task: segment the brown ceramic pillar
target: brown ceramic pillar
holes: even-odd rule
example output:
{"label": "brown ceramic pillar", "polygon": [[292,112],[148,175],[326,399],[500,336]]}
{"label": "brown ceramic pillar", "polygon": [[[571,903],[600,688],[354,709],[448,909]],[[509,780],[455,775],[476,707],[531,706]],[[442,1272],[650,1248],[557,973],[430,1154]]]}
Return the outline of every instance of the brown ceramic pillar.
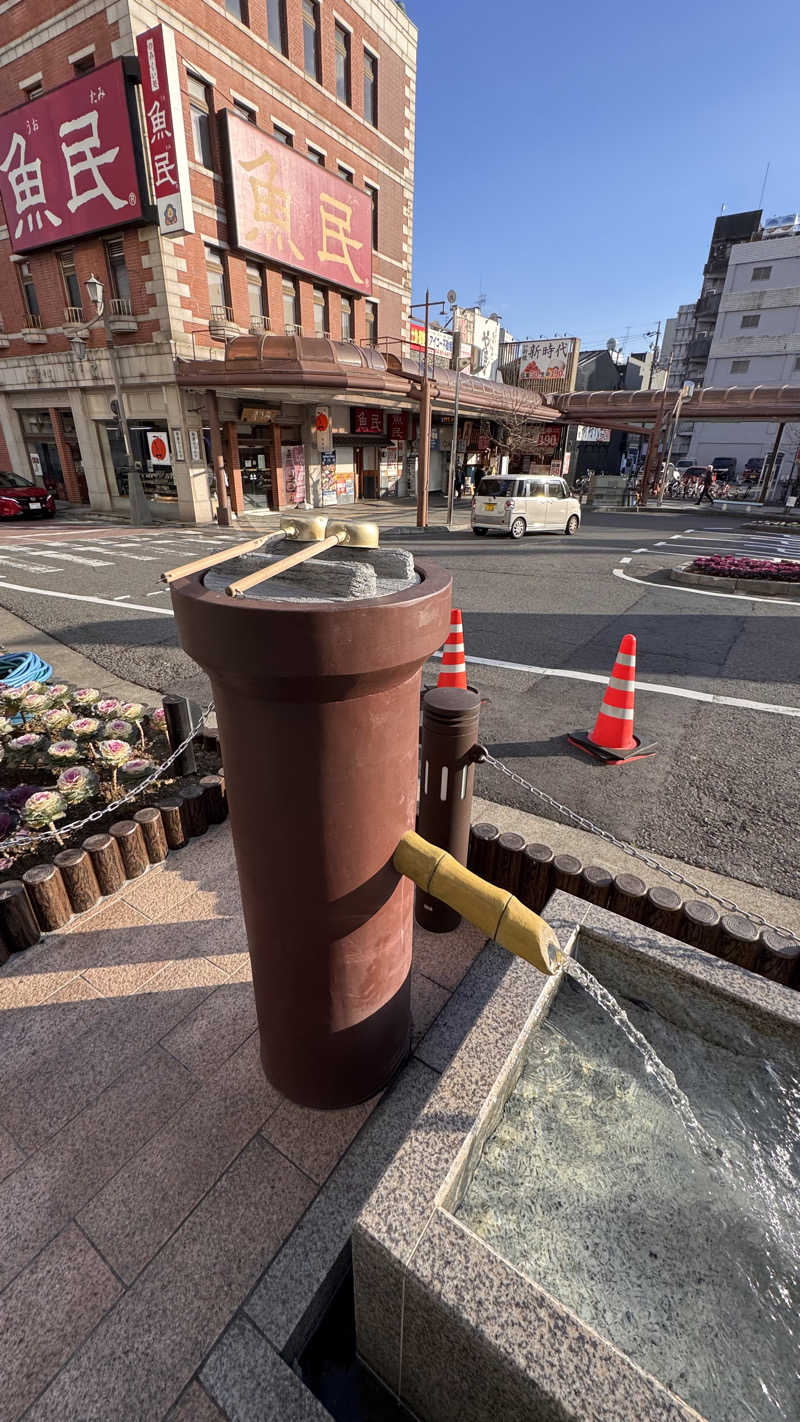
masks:
{"label": "brown ceramic pillar", "polygon": [[64,434],[60,410],[56,408],[50,408],[49,413],[54,433],[62,474],[66,496],[70,503],[78,504],[82,502],[79,484],[70,447]]}
{"label": "brown ceramic pillar", "polygon": [[274,422],[271,426],[272,460],[272,472],[270,502],[270,507],[277,511],[285,505],[286,499],[282,461],[281,436],[279,423]]}
{"label": "brown ceramic pillar", "polygon": [[[418,832],[430,842],[452,854],[460,862],[466,866],[469,844],[474,775],[474,761],[471,753],[477,741],[481,699],[475,691],[453,687],[433,688],[424,696],[422,707],[422,740],[420,758],[420,792],[418,822]],[[445,933],[454,930],[461,923],[461,914],[418,888],[415,895],[415,918],[420,925],[432,932]]]}
{"label": "brown ceramic pillar", "polygon": [[172,584],[172,596],[182,648],[208,673],[215,699],[234,845],[252,965],[264,1070],[270,1081],[295,1103],[318,1108],[339,1108],[370,1098],[388,1082],[409,1051],[413,885],[399,878],[390,863],[397,843],[415,821],[421,667],[449,632],[451,578],[433,564],[418,564],[421,582],[401,593],[381,599],[346,603],[274,602],[205,591],[200,574]]}
{"label": "brown ceramic pillar", "polygon": [[223,426],[223,442],[225,462],[229,477],[229,492],[232,511],[239,516],[244,512],[244,505],[238,437],[235,421],[227,420]]}
{"label": "brown ceramic pillar", "polygon": [[215,485],[218,503],[217,521],[220,526],[231,526],[231,516],[226,478],[225,460],[221,432],[217,395],[213,389],[207,389],[206,394],[206,403],[212,455],[212,466],[215,478]]}

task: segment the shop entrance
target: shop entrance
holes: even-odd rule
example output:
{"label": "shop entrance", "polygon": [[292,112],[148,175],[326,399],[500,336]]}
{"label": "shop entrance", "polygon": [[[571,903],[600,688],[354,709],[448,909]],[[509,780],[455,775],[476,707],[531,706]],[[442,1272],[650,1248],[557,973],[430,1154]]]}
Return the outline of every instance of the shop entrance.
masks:
{"label": "shop entrance", "polygon": [[243,496],[245,508],[273,508],[272,440],[268,432],[264,432],[264,438],[257,429],[250,435],[239,435],[239,456]]}

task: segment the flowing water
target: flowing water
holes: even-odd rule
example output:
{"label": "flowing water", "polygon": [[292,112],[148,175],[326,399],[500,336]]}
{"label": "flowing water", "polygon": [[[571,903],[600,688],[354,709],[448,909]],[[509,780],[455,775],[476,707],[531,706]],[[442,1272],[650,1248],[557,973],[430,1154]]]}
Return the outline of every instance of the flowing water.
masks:
{"label": "flowing water", "polygon": [[800,1080],[787,1053],[777,1061],[773,1050],[752,1036],[736,1050],[666,1019],[646,1003],[626,1000],[624,1008],[583,966],[571,960],[547,1021],[531,1038],[526,1066],[468,1187],[458,1216],[501,1254],[713,1422],[798,1422],[800,1403],[797,1368],[800,1325]]}

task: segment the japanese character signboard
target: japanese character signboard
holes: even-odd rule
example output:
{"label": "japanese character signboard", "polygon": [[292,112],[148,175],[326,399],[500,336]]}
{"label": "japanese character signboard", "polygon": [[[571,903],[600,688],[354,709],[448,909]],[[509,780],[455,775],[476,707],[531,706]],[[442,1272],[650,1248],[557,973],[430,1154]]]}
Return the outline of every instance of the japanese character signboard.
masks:
{"label": "japanese character signboard", "polygon": [[139,160],[129,106],[128,82],[122,60],[115,60],[71,81],[34,100],[0,116],[0,190],[13,252],[22,253],[115,226],[145,219],[149,215],[141,195]]}
{"label": "japanese character signboard", "polygon": [[578,343],[575,338],[559,338],[555,338],[523,342],[519,344],[520,367],[519,379],[521,383],[533,385],[544,380],[557,380],[571,386],[577,362]]}
{"label": "japanese character signboard", "polygon": [[611,433],[610,428],[583,426],[585,425],[577,425],[577,441],[591,443],[610,443]]}
{"label": "japanese character signboard", "polygon": [[372,292],[371,200],[367,195],[231,112],[224,112],[235,246],[367,296]]}
{"label": "japanese character signboard", "polygon": [[408,415],[408,411],[400,411],[398,412],[390,412],[388,419],[388,437],[394,441],[403,441],[407,439],[408,435],[407,431]]}
{"label": "japanese character signboard", "polygon": [[167,237],[194,231],[194,224],[186,141],[174,33],[168,27],[158,25],[142,33],[137,40],[137,51],[140,63],[144,120],[160,229]]}
{"label": "japanese character signboard", "polygon": [[352,413],[353,433],[365,435],[384,435],[384,413],[380,408],[370,408],[354,407]]}

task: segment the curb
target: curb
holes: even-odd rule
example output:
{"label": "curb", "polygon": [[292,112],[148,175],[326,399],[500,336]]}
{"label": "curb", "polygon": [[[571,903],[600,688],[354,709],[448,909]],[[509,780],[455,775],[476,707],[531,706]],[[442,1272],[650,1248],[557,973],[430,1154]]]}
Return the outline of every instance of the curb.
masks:
{"label": "curb", "polygon": [[691,561],[670,569],[670,581],[686,585],[697,585],[719,591],[739,592],[755,597],[788,597],[800,601],[800,585],[774,579],[735,579],[691,571]]}

